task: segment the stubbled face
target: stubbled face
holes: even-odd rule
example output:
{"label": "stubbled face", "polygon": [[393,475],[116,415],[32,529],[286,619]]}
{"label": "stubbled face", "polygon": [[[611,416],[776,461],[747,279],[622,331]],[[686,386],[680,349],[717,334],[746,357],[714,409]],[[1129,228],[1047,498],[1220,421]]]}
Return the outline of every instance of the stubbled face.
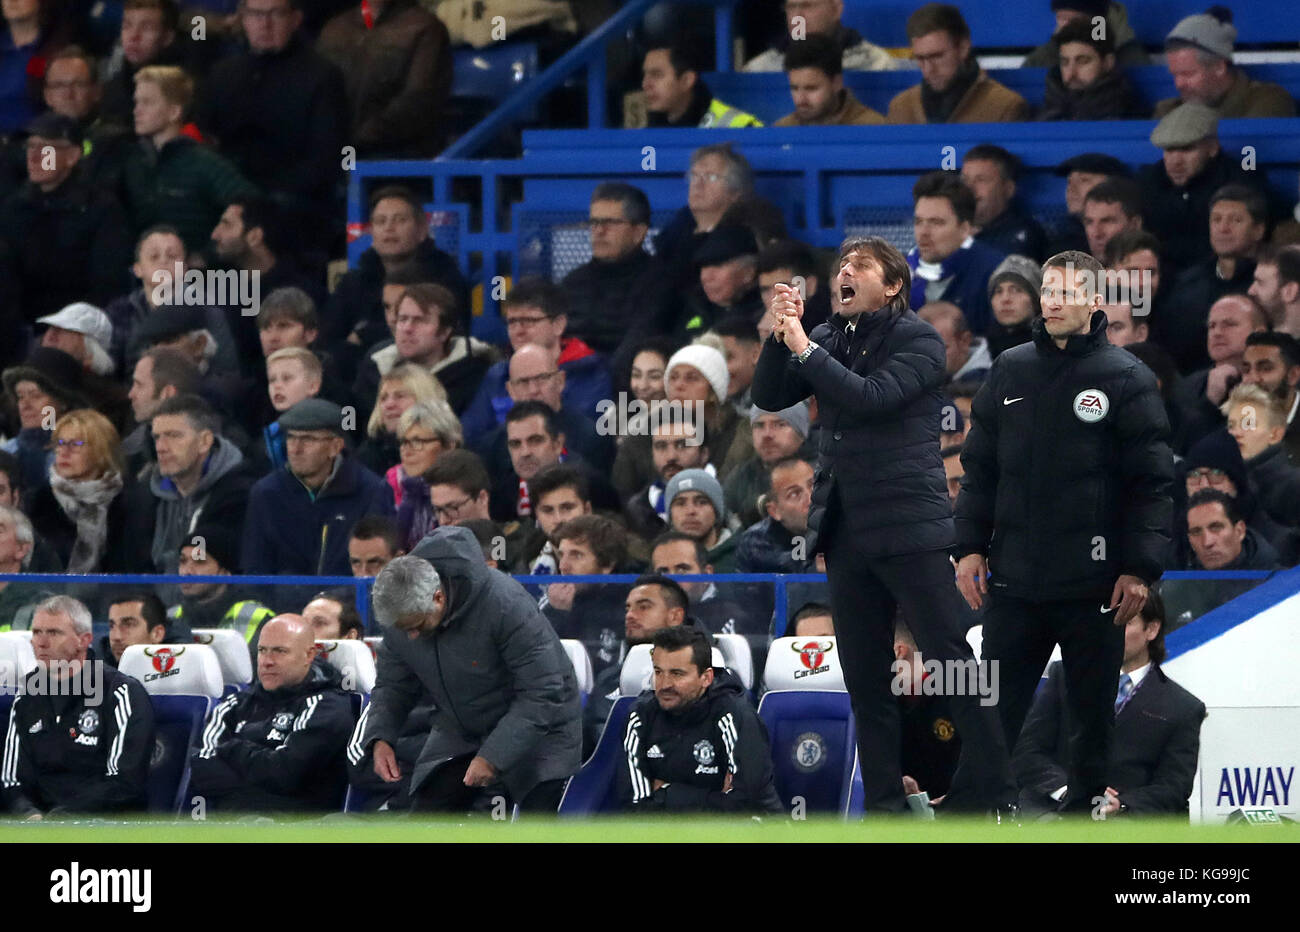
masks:
{"label": "stubbled face", "polygon": [[808,463],[798,462],[791,465],[773,470],[768,494],[767,513],[792,534],[801,535],[807,532],[814,480],[814,471]]}
{"label": "stubbled face", "polygon": [[674,69],[667,49],[653,49],[646,54],[643,63],[643,73],[642,90],[645,96],[647,109],[653,113],[675,113],[684,110],[689,104],[694,84],[694,73],[690,71],[679,73]]}
{"label": "stubbled face", "polygon": [[553,437],[548,434],[543,419],[538,414],[507,423],[507,448],[517,476],[526,481],[532,478],[540,469],[558,462],[564,446],[563,435]]}
{"label": "stubbled face", "polygon": [[986,225],[1002,214],[1007,208],[1016,190],[1014,182],[1004,177],[998,162],[982,159],[967,159],[963,164],[961,170],[962,181],[970,188],[976,199],[975,224],[981,226]]}
{"label": "stubbled face", "polygon": [[[703,566],[699,561],[694,543],[685,541],[675,540],[658,545],[653,549],[651,560],[655,573],[672,576],[684,576],[712,574],[712,566]],[[698,598],[707,587],[708,583],[694,582],[681,582],[682,587],[693,600]]]}
{"label": "stubbled face", "polygon": [[692,444],[688,442],[693,435],[693,431],[685,424],[667,424],[659,427],[653,434],[651,444],[653,461],[657,472],[661,479],[666,482],[683,469],[704,467],[708,459],[708,448],[702,444]]}
{"label": "stubbled face", "polygon": [[1102,56],[1091,44],[1079,42],[1067,42],[1061,46],[1058,59],[1063,83],[1067,89],[1079,91],[1084,90],[1092,86],[1112,69],[1114,64],[1114,55]]}
{"label": "stubbled face", "polygon": [[933,91],[941,93],[949,87],[970,51],[970,40],[955,41],[946,31],[936,31],[913,39],[911,43],[912,54],[920,69],[924,81]]}
{"label": "stubbled face", "polygon": [[342,605],[330,598],[316,598],[307,604],[303,611],[303,617],[311,625],[315,640],[338,640],[342,635],[340,619],[342,611]]}
{"label": "stubbled face", "polygon": [[927,262],[940,262],[956,252],[971,232],[971,223],[959,220],[951,202],[945,197],[921,197],[916,202],[914,209],[914,234],[921,259]]}
{"label": "stubbled face", "polygon": [[115,603],[109,607],[108,615],[109,623],[109,642],[115,661],[120,661],[126,647],[139,644],[152,644],[161,643],[166,631],[165,625],[158,625],[151,629],[143,615],[143,606],[140,601]]}
{"label": "stubbled face", "polygon": [[657,648],[652,651],[654,688],[656,698],[662,710],[669,711],[682,708],[698,700],[713,681],[713,672],[711,667],[701,671],[694,664],[690,647],[672,651]]}
{"label": "stubbled face", "polygon": [[804,440],[788,422],[775,413],[763,413],[752,424],[753,445],[761,461],[770,465],[797,453]]}
{"label": "stubbled face", "polygon": [[1167,174],[1172,184],[1178,187],[1183,187],[1202,172],[1217,153],[1219,148],[1218,140],[1203,140],[1190,146],[1163,149],[1162,160]]}
{"label": "stubbled face", "polygon": [[1274,346],[1259,345],[1245,347],[1241,370],[1243,383],[1257,385],[1272,395],[1284,400],[1289,398],[1300,375],[1300,367],[1288,368],[1279,348]]}
{"label": "stubbled face", "polygon": [[677,493],[669,508],[670,524],[672,528],[697,539],[703,540],[712,534],[718,523],[717,513],[711,501],[704,493],[692,490]]}
{"label": "stubbled face", "polygon": [[[835,290],[831,302],[832,312],[849,318],[864,312],[870,313],[882,307],[901,290],[902,281],[886,282],[884,270],[878,262],[869,254],[853,251],[842,257],[835,281]],[[926,201],[935,199],[921,199]]]}
{"label": "stubbled face", "polygon": [[1247,293],[1259,301],[1275,324],[1281,322],[1285,311],[1285,301],[1282,294],[1278,274],[1278,265],[1270,263],[1261,262],[1256,265],[1252,283]]}
{"label": "stubbled face", "polygon": [[1219,60],[1207,65],[1200,62],[1197,50],[1192,48],[1182,48],[1165,53],[1166,63],[1180,98],[1187,102],[1196,102],[1214,106],[1222,96],[1230,79],[1226,61]]}
{"label": "stubbled face", "polygon": [[843,82],[841,75],[831,76],[819,68],[808,67],[789,70],[787,76],[795,115],[798,120],[805,123],[814,123],[828,119],[834,112],[839,103]]}
{"label": "stubbled face", "polygon": [[660,585],[648,584],[633,588],[625,601],[625,637],[629,645],[648,643],[655,633],[664,628],[681,624],[683,619],[683,610],[669,608]]}
{"label": "stubbled face", "polygon": [[398,555],[389,548],[388,542],[382,537],[370,538],[361,538],[351,537],[348,546],[350,567],[353,577],[376,578],[386,565]]}
{"label": "stubbled face", "polygon": [[1220,503],[1207,503],[1188,509],[1188,536],[1189,542],[1200,564],[1207,570],[1218,570],[1231,563],[1239,556],[1246,533],[1245,522],[1231,523]]}

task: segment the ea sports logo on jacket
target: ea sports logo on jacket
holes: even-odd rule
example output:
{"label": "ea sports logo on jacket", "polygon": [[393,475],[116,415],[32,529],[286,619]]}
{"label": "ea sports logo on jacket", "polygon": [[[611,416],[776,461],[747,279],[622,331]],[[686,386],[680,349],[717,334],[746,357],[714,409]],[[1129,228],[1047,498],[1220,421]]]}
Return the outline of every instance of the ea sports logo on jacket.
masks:
{"label": "ea sports logo on jacket", "polygon": [[1094,423],[1103,419],[1109,411],[1109,400],[1107,395],[1099,389],[1085,389],[1075,397],[1073,405],[1074,414],[1081,421],[1085,423]]}
{"label": "ea sports logo on jacket", "polygon": [[146,656],[150,658],[155,673],[145,675],[144,681],[149,682],[178,674],[181,668],[176,665],[177,660],[185,651],[184,647],[175,648],[171,647],[150,648],[146,647],[142,650]]}
{"label": "ea sports logo on jacket", "polygon": [[826,653],[834,649],[834,642],[828,641],[811,641],[801,642],[797,641],[790,646],[799,654],[801,663],[807,669],[795,671],[793,678],[797,679],[824,672],[830,669],[830,664],[822,664]]}

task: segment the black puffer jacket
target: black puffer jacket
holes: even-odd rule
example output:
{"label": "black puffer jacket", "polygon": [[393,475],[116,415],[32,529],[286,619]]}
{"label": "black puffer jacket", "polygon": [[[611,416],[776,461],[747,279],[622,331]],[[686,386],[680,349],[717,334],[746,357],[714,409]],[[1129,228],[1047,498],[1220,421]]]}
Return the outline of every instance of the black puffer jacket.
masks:
{"label": "black puffer jacket", "polygon": [[884,309],[859,316],[855,332],[847,333],[845,318],[837,316],[814,329],[810,338],[819,345],[802,366],[783,345],[769,338],[761,352],[752,387],[754,403],[764,410],[782,410],[816,393],[820,423],[819,462],[808,523],[822,540],[840,514],[868,554],[880,556],[947,550],[955,540],[939,442],[942,386],[945,376],[945,348],[937,331],[913,312]]}
{"label": "black puffer jacket", "polygon": [[1048,70],[1045,86],[1045,101],[1038,118],[1044,121],[1081,120],[1144,119],[1149,116],[1151,108],[1144,103],[1123,71],[1117,67],[1093,85],[1081,90],[1071,90],[1064,85],[1059,65]]}
{"label": "black puffer jacket", "polygon": [[957,555],[988,554],[992,584],[1015,596],[1036,599],[1108,597],[1119,574],[1132,574],[1150,584],[1160,576],[1170,537],[1174,464],[1168,441],[1169,425],[1153,373],[1135,357],[1107,342],[1105,312],[1094,312],[1088,333],[1071,337],[1064,349],[1058,348],[1039,320],[1034,321],[1034,341],[1000,354],[972,405],[972,423],[962,458],[966,473],[956,505]]}

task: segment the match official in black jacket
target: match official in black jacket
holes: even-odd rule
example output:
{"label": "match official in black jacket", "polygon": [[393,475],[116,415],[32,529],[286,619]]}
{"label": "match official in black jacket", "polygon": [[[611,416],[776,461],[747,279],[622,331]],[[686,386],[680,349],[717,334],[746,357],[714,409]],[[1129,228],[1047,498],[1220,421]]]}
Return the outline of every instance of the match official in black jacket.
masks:
{"label": "match official in black jacket", "polygon": [[[752,389],[754,403],[764,410],[782,410],[815,393],[820,411],[820,456],[808,525],[818,536],[809,552],[825,552],[841,660],[856,717],[867,813],[906,811],[900,764],[900,721],[892,674],[895,615],[901,607],[924,658],[970,670],[975,662],[958,621],[961,606],[951,587],[952,571],[948,553],[955,539],[939,441],[946,350],[940,335],[907,307],[911,276],[905,258],[888,242],[874,237],[844,241],[832,302],[833,318],[804,335],[800,294],[787,286],[777,285],[770,310],[774,332],[761,351]],[[992,706],[981,706],[975,689],[952,695],[952,715],[963,738],[962,761],[943,807],[945,811],[1001,809],[1014,803],[1016,793],[1008,752]]]}
{"label": "match official in black jacket", "polygon": [[713,668],[710,637],[691,624],[662,629],[653,636],[654,694],[641,699],[629,716],[624,739],[624,753],[619,759],[618,790],[625,809],[677,812],[780,812],[784,810],[775,789],[769,739],[766,728],[746,699],[741,682],[725,668]]}
{"label": "match official in black jacket", "polygon": [[1117,671],[1123,655],[1123,626],[1143,608],[1149,585],[1160,577],[1172,520],[1173,459],[1168,443],[1169,426],[1154,374],[1141,361],[1107,341],[1100,262],[1085,253],[1072,251],[1053,256],[1043,266],[1042,317],[1034,322],[1032,341],[1001,353],[973,402],[971,425],[962,456],[965,474],[956,504],[958,588],[974,610],[989,600],[983,628],[983,660],[998,664],[1001,716],[1008,744],[1014,747],[1043,670],[1055,644],[1061,644],[1070,706],[1077,727],[1064,808],[1086,812],[1105,794]]}

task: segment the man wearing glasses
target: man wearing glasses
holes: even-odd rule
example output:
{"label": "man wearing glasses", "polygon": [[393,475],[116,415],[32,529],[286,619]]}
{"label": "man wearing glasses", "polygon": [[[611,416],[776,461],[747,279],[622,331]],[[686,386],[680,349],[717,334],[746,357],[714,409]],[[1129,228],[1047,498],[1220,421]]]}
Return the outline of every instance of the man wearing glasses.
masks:
{"label": "man wearing glasses", "polygon": [[[438,526],[461,526],[473,521],[491,522],[491,479],[481,459],[473,452],[463,449],[455,449],[444,452],[423,476],[430,489],[430,501]],[[504,547],[504,557],[498,557],[498,563],[503,569],[517,567],[526,571],[524,556],[532,530],[531,522],[511,520],[501,526],[501,543]]]}
{"label": "man wearing glasses", "polygon": [[288,463],[257,482],[250,490],[243,545],[243,568],[251,574],[351,575],[348,548],[349,531],[364,514],[394,514],[392,492],[384,481],[345,453],[344,413],[339,406],[320,398],[306,398],[281,415],[279,423],[286,436]]}
{"label": "man wearing glasses", "polygon": [[[599,402],[614,397],[609,370],[603,358],[583,340],[567,335],[569,303],[566,294],[559,286],[539,278],[525,278],[516,283],[503,302],[501,312],[506,325],[512,354],[532,343],[544,349],[554,366],[565,374],[561,394],[564,405],[593,420],[599,415]],[[473,400],[461,416],[466,445],[479,447],[491,431],[504,421],[515,399],[506,386],[510,377],[509,360],[502,360],[488,369]]]}

